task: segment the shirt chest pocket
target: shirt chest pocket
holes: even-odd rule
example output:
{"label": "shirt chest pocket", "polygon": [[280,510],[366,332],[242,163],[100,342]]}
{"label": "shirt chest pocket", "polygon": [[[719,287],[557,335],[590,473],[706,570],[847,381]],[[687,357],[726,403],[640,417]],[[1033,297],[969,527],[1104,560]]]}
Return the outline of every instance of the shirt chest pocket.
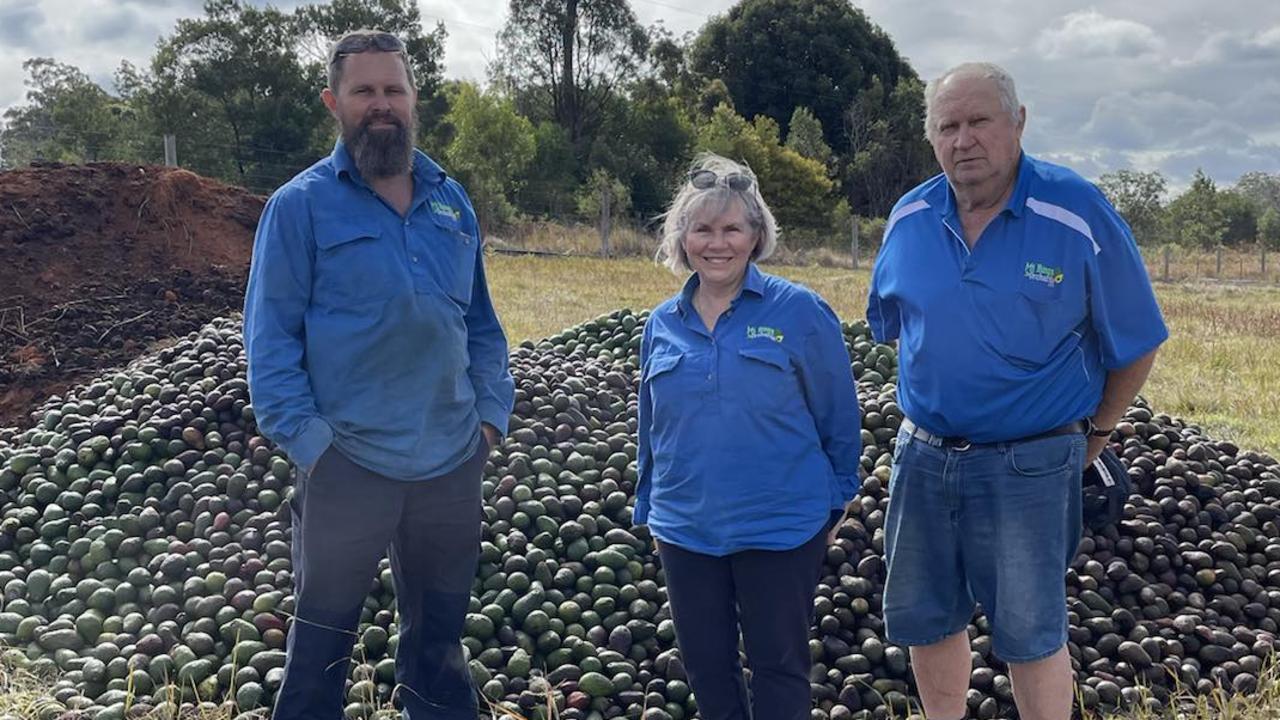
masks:
{"label": "shirt chest pocket", "polygon": [[726,394],[738,395],[749,409],[759,411],[769,411],[784,408],[799,396],[798,382],[789,354],[781,346],[762,346],[742,347],[738,352],[738,371],[735,387],[725,389]]}
{"label": "shirt chest pocket", "polygon": [[472,296],[479,244],[478,238],[465,230],[457,219],[446,217],[437,213],[432,216],[432,234],[425,240],[436,246],[433,254],[439,259],[435,265],[436,279],[442,290],[465,309],[470,305]]}
{"label": "shirt chest pocket", "polygon": [[321,221],[315,225],[316,254],[313,292],[319,304],[348,305],[384,301],[392,297],[401,286],[404,273],[403,265],[393,244],[375,227],[356,225],[349,222]]}
{"label": "shirt chest pocket", "polygon": [[1037,370],[1047,363],[1066,337],[1084,318],[1084,302],[1074,287],[1063,282],[1060,275],[1054,278],[1038,277],[1023,277],[1012,291],[992,296],[988,310],[994,319],[988,332],[999,353],[1013,365],[1030,370]]}
{"label": "shirt chest pocket", "polygon": [[656,354],[649,358],[644,365],[641,380],[649,394],[654,418],[660,421],[664,419],[674,419],[691,398],[703,391],[696,379],[697,370],[693,367],[697,363],[681,354]]}

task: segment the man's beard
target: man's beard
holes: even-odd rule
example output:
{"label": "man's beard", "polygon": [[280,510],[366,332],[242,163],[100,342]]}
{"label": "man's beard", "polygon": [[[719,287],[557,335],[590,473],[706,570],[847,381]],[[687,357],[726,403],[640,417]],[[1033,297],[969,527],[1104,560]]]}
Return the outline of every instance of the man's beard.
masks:
{"label": "man's beard", "polygon": [[[409,172],[412,168],[413,150],[413,140],[417,132],[416,112],[412,117],[407,128],[398,117],[388,113],[367,116],[355,127],[342,127],[343,140],[361,176],[367,179],[387,178]],[[392,123],[395,128],[370,129],[374,122]]]}

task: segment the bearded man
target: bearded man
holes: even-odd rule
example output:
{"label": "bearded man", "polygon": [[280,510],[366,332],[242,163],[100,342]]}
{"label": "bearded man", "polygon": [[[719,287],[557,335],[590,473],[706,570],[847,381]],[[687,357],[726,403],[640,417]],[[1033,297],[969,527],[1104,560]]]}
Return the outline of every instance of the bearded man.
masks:
{"label": "bearded man", "polygon": [[416,88],[404,44],[392,34],[362,29],[335,42],[328,57],[328,85],[320,95],[342,134],[331,154],[286,183],[269,199],[257,230],[245,302],[244,337],[253,407],[260,431],[287,453],[299,469],[291,503],[293,575],[296,603],[288,640],[286,666],[273,717],[277,720],[341,717],[353,644],[360,621],[371,619],[363,600],[388,548],[398,608],[397,694],[409,719],[476,719],[478,702],[459,641],[478,560],[481,512],[481,474],[487,454],[505,432],[514,400],[506,340],[487,291],[477,219],[463,187],[414,145]]}

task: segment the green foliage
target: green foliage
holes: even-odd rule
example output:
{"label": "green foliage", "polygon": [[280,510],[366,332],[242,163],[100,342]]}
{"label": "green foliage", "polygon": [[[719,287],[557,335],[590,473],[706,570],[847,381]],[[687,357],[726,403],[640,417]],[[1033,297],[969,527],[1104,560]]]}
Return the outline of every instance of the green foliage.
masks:
{"label": "green foliage", "polygon": [[1167,187],[1165,178],[1157,171],[1147,172],[1123,169],[1102,175],[1098,183],[1099,187],[1130,226],[1137,241],[1144,244],[1157,242],[1164,211],[1162,200]]}
{"label": "green foliage", "polygon": [[631,212],[631,194],[628,186],[602,169],[597,168],[577,192],[577,208],[579,216],[594,223],[600,219],[607,195],[610,214],[616,224],[616,218],[624,217]]}
{"label": "green foliage", "polygon": [[1236,192],[1250,199],[1257,207],[1260,214],[1269,208],[1273,208],[1280,212],[1280,173],[1268,173],[1260,171],[1252,171],[1241,176],[1232,189]]}
{"label": "green foliage", "polygon": [[273,189],[317,157],[322,150],[312,147],[316,127],[324,121],[325,113],[315,94],[323,84],[319,65],[304,67],[294,50],[294,40],[301,28],[295,18],[271,7],[259,9],[241,0],[207,0],[203,18],[180,20],[173,35],[163,41],[151,67],[155,75],[172,79],[185,97],[194,94],[206,99],[219,117],[226,135],[198,134],[184,140],[220,146],[231,158],[238,183],[260,189]]}
{"label": "green foliage", "polygon": [[1223,240],[1224,244],[1231,246],[1253,242],[1257,236],[1260,211],[1251,199],[1233,190],[1227,190],[1218,193],[1216,198],[1217,206],[1223,217],[1225,225]]}
{"label": "green foliage", "polygon": [[843,170],[844,189],[855,211],[874,216],[887,216],[900,196],[927,177],[938,172],[932,149],[923,137],[923,85],[915,78],[903,80],[889,93],[877,77],[872,80],[870,88],[860,94],[849,109],[847,124],[849,131],[849,150]]}
{"label": "green foliage", "polygon": [[29,75],[26,103],[9,109],[4,113],[4,130],[0,137],[0,155],[8,167],[24,165],[34,160],[77,162],[124,159],[128,157],[136,120],[134,111],[128,104],[109,94],[76,67],[47,58],[34,58],[23,62],[23,68]]}
{"label": "green foliage", "polygon": [[819,162],[803,156],[780,143],[780,130],[776,122],[766,116],[757,116],[754,122],[749,123],[726,105],[720,105],[714,112],[711,118],[698,132],[698,150],[710,151],[747,164],[757,176],[761,192],[783,231],[830,231],[833,223],[833,182],[827,177],[825,167]]}
{"label": "green foliage", "polygon": [[647,53],[648,37],[626,0],[510,0],[507,23],[499,34],[501,53],[490,69],[495,82],[513,89],[527,90],[535,119],[551,119],[565,129],[578,158],[585,158],[600,126],[610,96],[636,77]]}
{"label": "green foliage", "polygon": [[1280,250],[1280,211],[1271,206],[1263,212],[1258,222],[1258,239],[1267,249]]}
{"label": "green foliage", "polygon": [[793,113],[789,122],[786,143],[787,147],[806,157],[817,161],[825,165],[830,162],[832,155],[831,149],[824,140],[823,130],[820,120],[806,107],[797,107]]}
{"label": "green foliage", "polygon": [[444,154],[448,164],[466,185],[480,220],[487,227],[508,223],[514,219],[515,211],[509,200],[517,179],[535,158],[536,146],[534,129],[529,120],[517,114],[510,100],[482,93],[474,84],[463,82],[450,88],[450,110],[446,118],[454,130],[454,135]]}
{"label": "green foliage", "polygon": [[662,212],[670,198],[670,193],[686,166],[694,145],[694,128],[682,112],[678,101],[653,84],[643,83],[628,98],[614,97],[601,130],[593,145],[587,166],[603,170],[628,185],[634,211],[644,217],[652,217]]}
{"label": "green foliage", "polygon": [[575,174],[578,167],[567,133],[557,124],[549,120],[536,123],[534,127],[535,154],[533,160],[519,177],[514,194],[514,200],[519,210],[525,214],[550,218],[561,217],[574,211],[576,207],[575,193],[579,183]]}
{"label": "green foliage", "polygon": [[848,0],[741,0],[726,13],[707,22],[691,48],[690,65],[695,73],[707,79],[722,78],[738,112],[745,117],[765,115],[780,123],[788,123],[797,106],[809,107],[824,128],[826,143],[841,155],[851,149],[844,114],[862,91],[870,89],[874,78],[891,91],[903,80],[915,79],[915,73],[897,51],[891,39]]}
{"label": "green foliage", "polygon": [[1218,204],[1218,192],[1214,183],[1201,169],[1197,169],[1189,189],[1170,203],[1166,217],[1167,236],[1180,245],[1207,248],[1222,244],[1227,228],[1227,222]]}

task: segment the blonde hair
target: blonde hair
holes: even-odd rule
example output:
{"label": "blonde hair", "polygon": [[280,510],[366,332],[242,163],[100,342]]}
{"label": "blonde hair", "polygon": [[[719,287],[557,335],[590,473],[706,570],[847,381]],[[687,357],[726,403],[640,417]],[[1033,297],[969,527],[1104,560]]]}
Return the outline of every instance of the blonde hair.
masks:
{"label": "blonde hair", "polygon": [[734,190],[720,183],[708,188],[695,188],[687,177],[663,216],[663,227],[655,259],[676,274],[692,271],[682,242],[692,219],[710,210],[717,216],[725,212],[736,199],[742,203],[747,221],[757,237],[751,260],[764,260],[776,250],[778,232],[775,218],[762,198],[754,173],[745,165],[713,153],[704,152],[694,158],[690,171],[711,170],[720,178],[737,172],[752,178],[751,187],[743,191]]}

